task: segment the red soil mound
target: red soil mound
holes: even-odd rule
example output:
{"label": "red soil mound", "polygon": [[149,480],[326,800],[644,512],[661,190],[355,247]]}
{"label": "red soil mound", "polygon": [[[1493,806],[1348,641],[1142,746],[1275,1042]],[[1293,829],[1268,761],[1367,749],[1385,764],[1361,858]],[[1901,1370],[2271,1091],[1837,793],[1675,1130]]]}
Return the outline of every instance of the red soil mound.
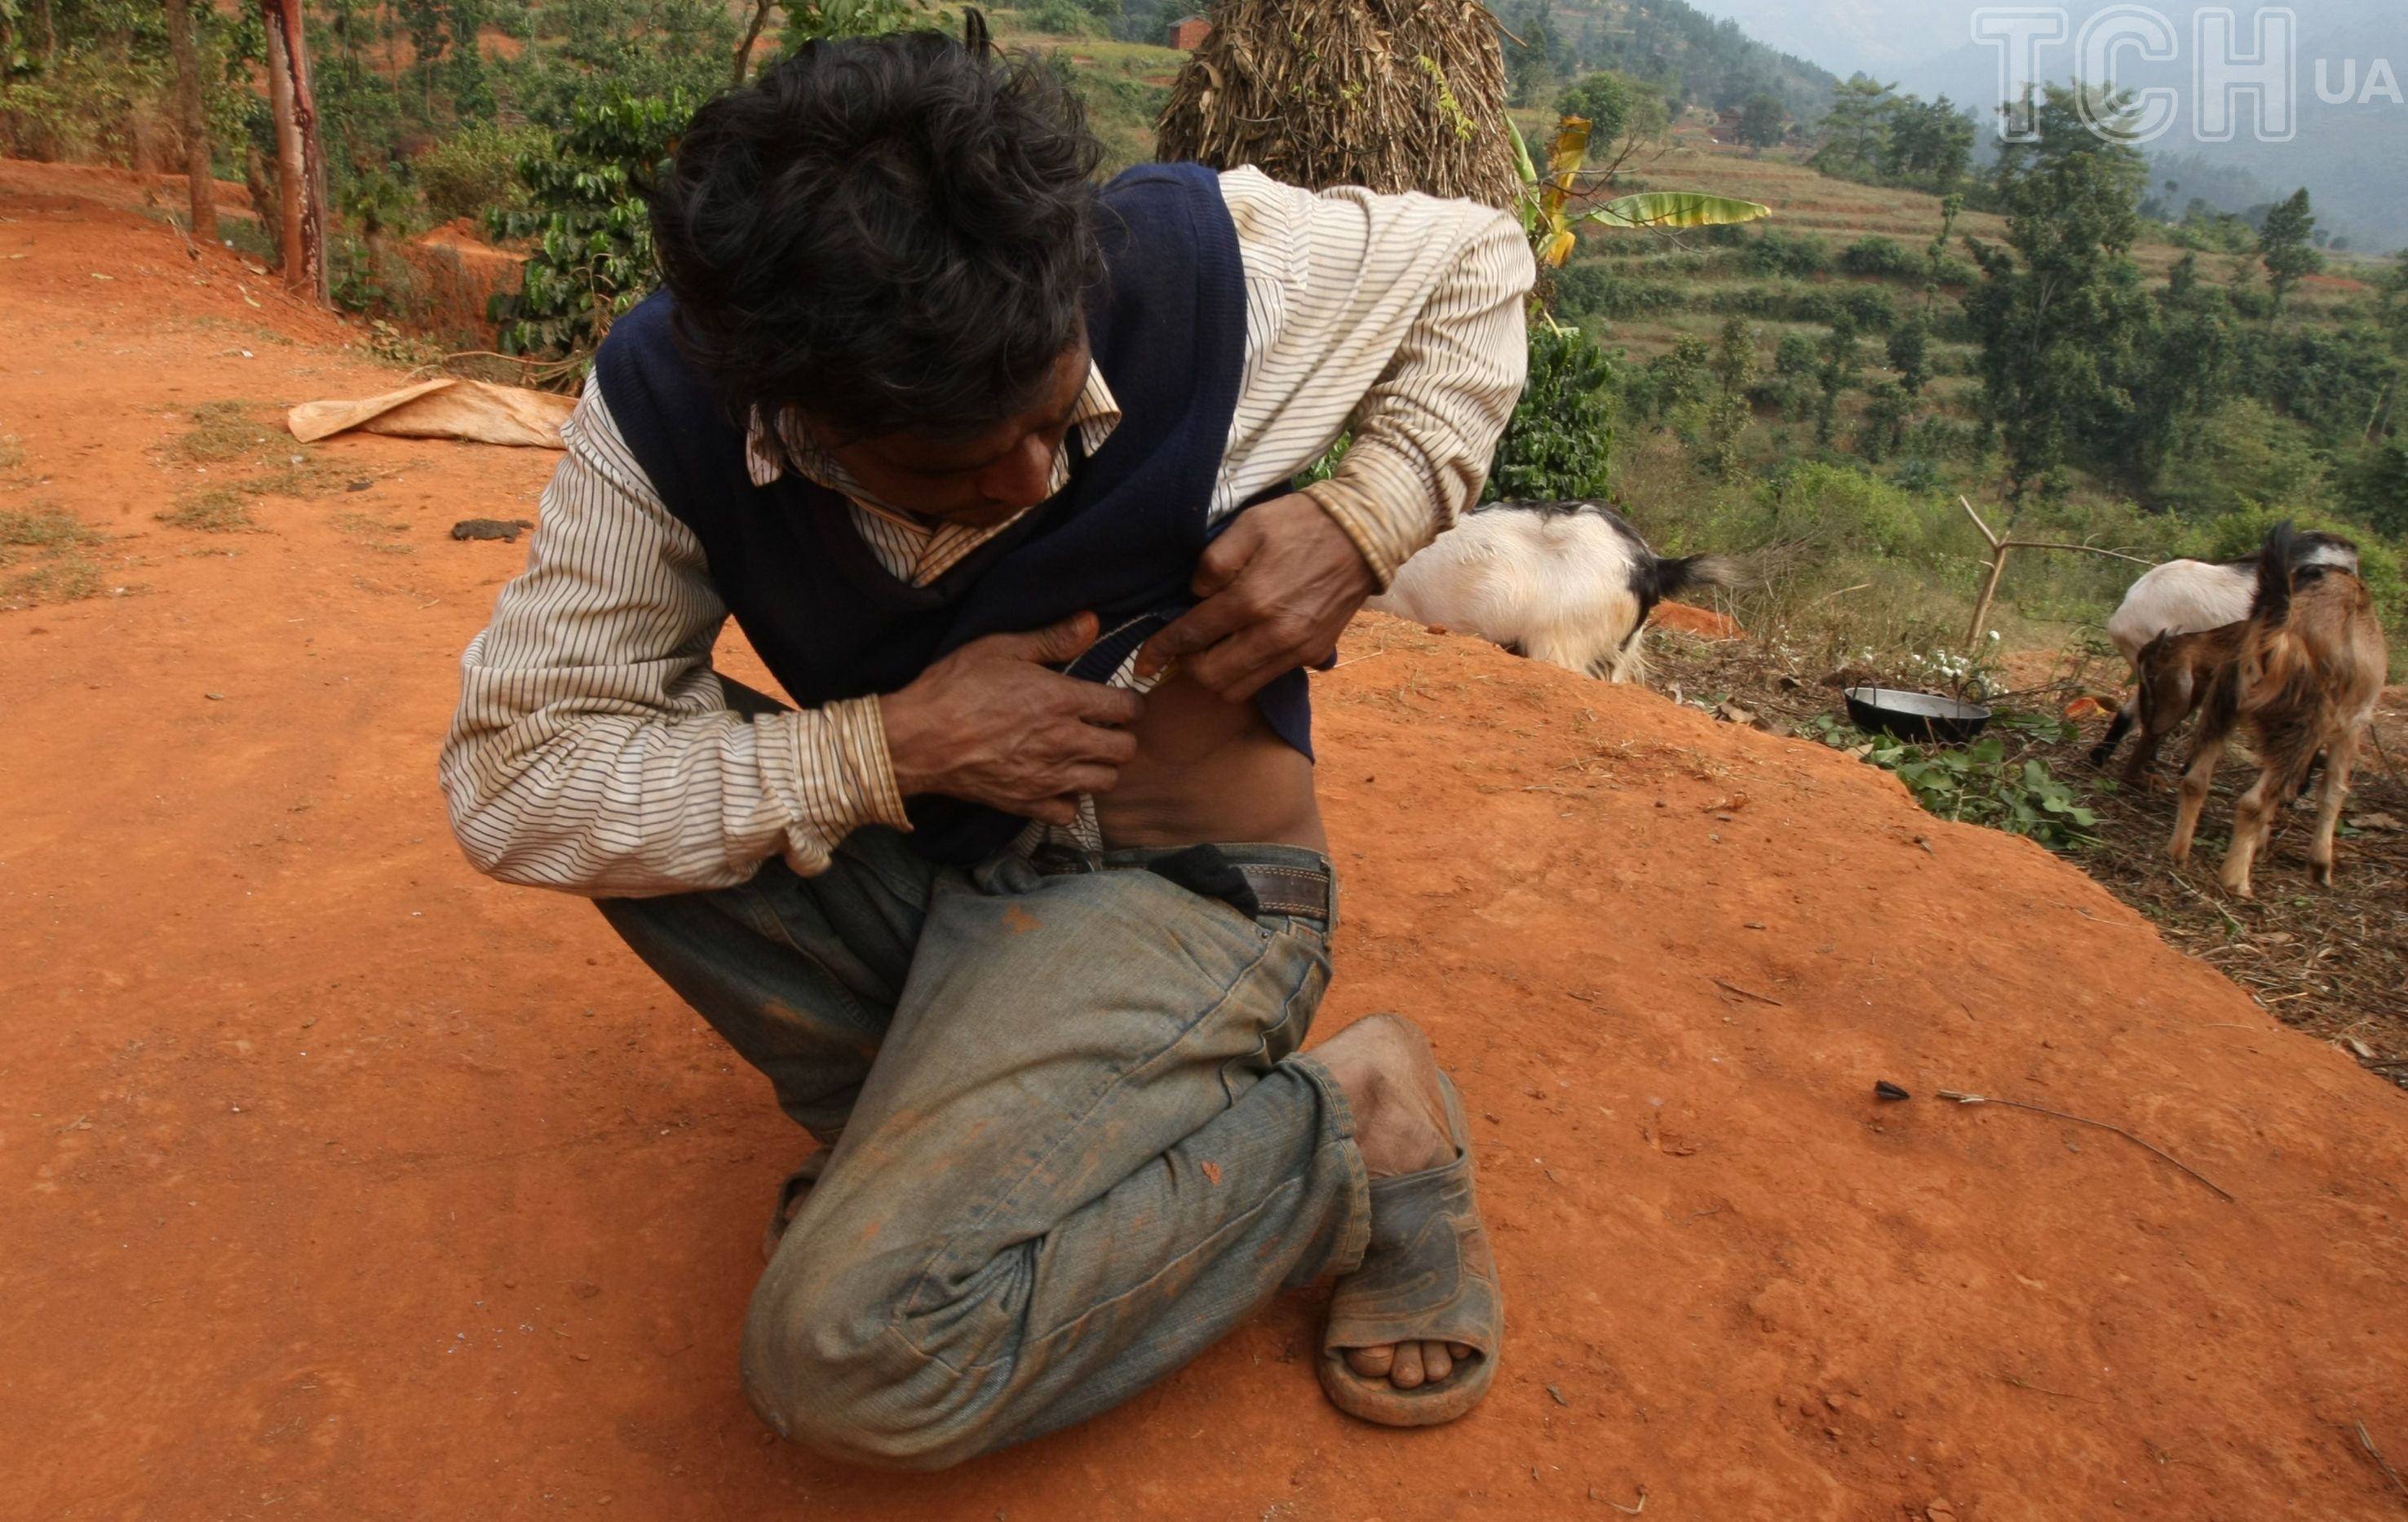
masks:
{"label": "red soil mound", "polygon": [[1712,639],[1732,639],[1742,638],[1745,632],[1735,619],[1719,611],[1679,603],[1666,602],[1657,605],[1651,614],[1650,622],[1654,626],[1691,633]]}
{"label": "red soil mound", "polygon": [[[2407,1461],[2407,1114],[2399,1095],[2274,1021],[2070,867],[2017,840],[1932,821],[1881,772],[1405,624],[1367,620],[1321,689],[1326,797],[1349,897],[1327,1029],[1383,1007],[1426,1021],[1469,1098],[1512,1311],[1509,1352],[1494,1398],[1456,1427],[1401,1436],[1350,1423],[1326,1406],[1311,1375],[1319,1299],[1289,1296],[1158,1389],[1084,1429],[934,1478],[854,1473],[768,1443],[738,1393],[734,1357],[763,1211],[799,1139],[727,1053],[575,900],[488,884],[457,857],[432,782],[459,652],[526,548],[446,538],[460,516],[529,516],[549,459],[530,452],[346,437],[317,452],[368,490],[262,504],[257,534],[205,535],[151,521],[194,470],[160,451],[197,403],[365,393],[394,379],[321,344],[344,330],[188,257],[165,226],[42,200],[0,166],[0,424],[26,458],[0,475],[0,511],[51,501],[113,538],[93,552],[125,595],[0,614],[0,1294],[12,1335],[0,1393],[0,1495],[22,1516],[1228,1517],[1312,1519],[1611,1516],[1595,1500],[1672,1518],[2376,1517],[2401,1503],[2359,1448],[2357,1422]],[[2230,1190],[2232,1202],[2118,1137],[2030,1114],[1938,1102],[1940,1086],[2005,1095],[2129,1126]],[[1918,1098],[1877,1106],[1879,1078]]]}

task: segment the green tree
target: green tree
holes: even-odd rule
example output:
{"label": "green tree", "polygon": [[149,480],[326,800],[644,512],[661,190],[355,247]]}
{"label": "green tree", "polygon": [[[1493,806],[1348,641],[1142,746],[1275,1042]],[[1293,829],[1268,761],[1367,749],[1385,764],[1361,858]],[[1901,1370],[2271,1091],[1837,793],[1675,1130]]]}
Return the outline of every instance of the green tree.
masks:
{"label": "green tree", "polygon": [[2235,391],[2237,360],[2232,308],[2226,295],[2201,280],[2197,253],[2189,252],[2174,266],[2140,349],[2143,380],[2131,388],[2134,409],[2128,446],[2118,460],[2122,473],[2135,488],[2158,484],[2170,462],[2186,448],[2200,421],[2211,416]]}
{"label": "green tree", "polygon": [[1828,448],[1835,441],[1839,403],[1844,393],[1857,386],[1861,379],[1861,344],[1854,323],[1843,320],[1831,328],[1819,350],[1815,379],[1820,393],[1816,414],[1816,443]]}
{"label": "green tree", "polygon": [[1634,121],[1634,93],[1629,82],[1619,75],[1601,71],[1588,74],[1566,89],[1555,103],[1558,117],[1581,117],[1591,122],[1590,142],[1608,146],[1622,138]]}
{"label": "green tree", "polygon": [[1917,185],[1944,195],[1954,193],[1967,176],[1977,136],[1975,122],[1943,95],[1928,104],[1910,96],[1892,102],[1888,110],[1880,165],[1885,179],[1893,182]]}
{"label": "green tree", "polygon": [[1787,136],[1787,111],[1780,97],[1768,92],[1759,92],[1748,97],[1743,107],[1739,130],[1740,140],[1745,146],[1759,151],[1779,145]]}
{"label": "green tree", "polygon": [[1760,363],[1753,326],[1743,317],[1733,316],[1725,322],[1710,365],[1723,396],[1728,398],[1742,395],[1757,376]]}
{"label": "green tree", "polygon": [[2308,189],[2301,187],[2291,198],[2271,208],[2259,236],[2258,254],[2270,279],[2273,318],[2279,319],[2286,296],[2300,280],[2324,268],[2324,257],[2313,244],[2316,227]]}
{"label": "green tree", "polygon": [[1784,416],[1794,421],[1806,415],[1819,358],[1815,342],[1804,333],[1793,332],[1784,336],[1777,347],[1774,364],[1774,391]]}
{"label": "green tree", "polygon": [[1870,463],[1880,464],[1903,449],[1914,410],[1913,400],[1899,382],[1884,381],[1871,388],[1856,434],[1856,452]]}
{"label": "green tree", "polygon": [[1984,418],[2004,437],[2010,500],[2019,507],[2029,491],[2054,482],[2064,466],[2101,439],[2120,437],[2128,424],[2135,353],[2151,309],[2129,250],[2141,228],[2136,207],[2146,164],[2125,143],[2088,133],[2075,95],[2053,88],[2042,110],[2043,136],[2081,140],[2008,146],[2000,168],[1999,195],[2008,216],[2011,251],[1973,243],[1982,280],[1965,300],[1966,316],[1980,343]]}
{"label": "green tree", "polygon": [[2381,285],[2376,316],[2377,330],[2391,350],[2392,365],[2384,393],[2370,420],[2367,431],[2370,439],[2379,439],[2388,435],[2401,380],[2408,376],[2408,252],[2402,252]]}
{"label": "green tree", "polygon": [[2344,474],[2342,482],[2342,498],[2348,510],[2393,538],[2408,534],[2408,447],[2389,439],[2364,451]]}
{"label": "green tree", "polygon": [[1504,13],[1504,29],[1512,35],[1504,49],[1511,102],[1516,106],[1529,106],[1560,78],[1567,49],[1554,18],[1552,0],[1524,0]]}
{"label": "green tree", "polygon": [[1824,144],[1809,162],[1817,169],[1836,176],[1860,178],[1878,173],[1886,152],[1894,85],[1885,85],[1859,72],[1836,89],[1831,108],[1817,128]]}
{"label": "green tree", "polygon": [[1942,200],[1942,223],[1926,252],[1927,269],[1925,316],[1928,318],[1934,309],[1948,263],[1948,252],[1956,226],[1965,208],[1967,197],[1959,193],[1950,194]]}
{"label": "green tree", "polygon": [[1909,319],[1892,331],[1887,340],[1886,354],[1890,367],[1899,373],[1899,385],[1909,399],[1920,399],[1931,377],[1930,336],[1928,324],[1920,315]]}

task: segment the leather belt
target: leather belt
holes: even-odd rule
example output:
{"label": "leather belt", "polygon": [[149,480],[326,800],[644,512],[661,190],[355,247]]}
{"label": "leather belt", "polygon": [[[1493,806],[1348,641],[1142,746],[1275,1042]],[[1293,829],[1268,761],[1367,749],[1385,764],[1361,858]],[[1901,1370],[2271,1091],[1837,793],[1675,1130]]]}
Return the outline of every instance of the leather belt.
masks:
{"label": "leather belt", "polygon": [[1330,926],[1336,919],[1336,884],[1333,873],[1324,869],[1251,861],[1220,846],[1202,845],[1139,860],[1110,863],[1083,851],[1055,846],[1039,847],[1030,860],[1041,876],[1059,876],[1111,869],[1148,870],[1204,897],[1220,898],[1251,916],[1268,914],[1311,918]]}

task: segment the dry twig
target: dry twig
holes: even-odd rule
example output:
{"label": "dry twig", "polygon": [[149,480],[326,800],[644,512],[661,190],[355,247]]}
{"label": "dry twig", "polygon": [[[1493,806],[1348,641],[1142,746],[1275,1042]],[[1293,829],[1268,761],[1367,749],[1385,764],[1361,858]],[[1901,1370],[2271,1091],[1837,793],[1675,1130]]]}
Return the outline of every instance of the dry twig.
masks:
{"label": "dry twig", "polygon": [[1966,1105],[1999,1104],[2107,1130],[2122,1136],[2193,1177],[2229,1203],[2235,1197],[2190,1166],[2125,1128],[2109,1123],[2020,1101],[1982,1095],[1939,1090],[1936,1097]]}

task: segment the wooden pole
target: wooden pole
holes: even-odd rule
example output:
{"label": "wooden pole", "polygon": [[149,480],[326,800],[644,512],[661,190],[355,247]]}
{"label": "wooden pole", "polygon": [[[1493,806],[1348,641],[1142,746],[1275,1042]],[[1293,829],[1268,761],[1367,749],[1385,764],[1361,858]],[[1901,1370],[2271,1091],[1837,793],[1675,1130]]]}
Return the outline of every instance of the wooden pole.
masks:
{"label": "wooden pole", "polygon": [[2016,550],[2086,553],[2147,567],[2158,564],[2142,557],[2093,546],[2058,542],[2009,540],[1995,533],[1962,495],[1958,501],[1992,551],[1984,585],[1965,640],[1969,651],[1978,650],[1983,638],[1985,626],[1994,605],[2010,553]]}
{"label": "wooden pole", "polygon": [[218,238],[211,149],[204,108],[200,66],[189,0],[165,0],[166,17],[177,74],[177,91],[189,183],[190,236],[196,240]]}
{"label": "wooden pole", "polygon": [[276,122],[283,223],[284,278],[287,288],[324,306],[331,305],[329,270],[326,251],[326,176],[309,82],[300,0],[262,0],[266,35],[271,110]]}

